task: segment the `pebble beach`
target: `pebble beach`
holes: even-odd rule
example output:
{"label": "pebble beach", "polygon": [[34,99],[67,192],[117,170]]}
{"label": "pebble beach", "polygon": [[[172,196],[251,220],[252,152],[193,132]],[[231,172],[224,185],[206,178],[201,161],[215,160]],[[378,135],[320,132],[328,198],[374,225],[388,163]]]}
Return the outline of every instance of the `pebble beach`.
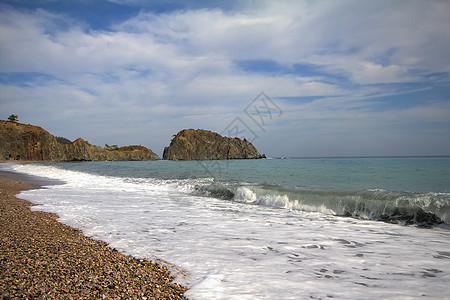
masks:
{"label": "pebble beach", "polygon": [[154,262],[125,255],[110,247],[106,243],[84,236],[81,231],[57,222],[57,214],[30,210],[32,203],[15,197],[21,190],[40,187],[37,183],[19,181],[0,174],[0,262],[0,299],[185,299],[184,294],[186,288],[173,282],[173,278],[165,266]]}

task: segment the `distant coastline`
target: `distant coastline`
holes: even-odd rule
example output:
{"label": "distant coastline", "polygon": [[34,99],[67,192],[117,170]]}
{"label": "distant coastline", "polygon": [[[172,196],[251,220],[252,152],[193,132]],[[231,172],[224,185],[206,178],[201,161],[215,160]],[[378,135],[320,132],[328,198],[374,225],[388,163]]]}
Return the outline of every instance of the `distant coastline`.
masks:
{"label": "distant coastline", "polygon": [[444,158],[449,157],[450,159],[450,155],[420,155],[402,156],[390,155],[388,156],[316,156],[311,156],[289,157],[269,157],[267,158],[274,159],[347,159],[358,158],[356,159],[375,158]]}

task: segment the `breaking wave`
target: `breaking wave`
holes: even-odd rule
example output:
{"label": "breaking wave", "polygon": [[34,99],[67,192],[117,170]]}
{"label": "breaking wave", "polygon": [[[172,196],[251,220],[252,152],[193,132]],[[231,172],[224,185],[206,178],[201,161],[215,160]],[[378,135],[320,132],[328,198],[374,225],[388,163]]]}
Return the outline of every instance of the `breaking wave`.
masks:
{"label": "breaking wave", "polygon": [[[145,185],[150,188],[164,190],[175,190],[179,192],[198,195],[249,204],[296,211],[319,212],[325,214],[404,224],[416,224],[420,226],[430,226],[442,223],[450,224],[450,193],[394,191],[382,189],[367,189],[354,191],[328,190],[292,188],[274,184],[248,183],[236,180],[217,180],[213,178],[194,178],[162,180],[162,179],[126,176],[121,178],[126,182],[135,183],[139,185]],[[70,180],[75,176],[78,181],[109,180],[115,177],[91,176],[86,177],[86,173],[61,169],[50,166],[34,165],[10,165],[14,170],[31,174],[37,176]]]}
{"label": "breaking wave", "polygon": [[450,224],[450,193],[419,193],[400,191],[391,191],[380,189],[369,189],[351,192],[289,189],[272,185],[236,185],[211,183],[203,185],[195,185],[192,189],[193,193],[200,195],[256,205],[261,205],[276,208],[281,208],[299,211],[318,212],[326,214],[405,224],[414,224],[426,226],[444,223]]}

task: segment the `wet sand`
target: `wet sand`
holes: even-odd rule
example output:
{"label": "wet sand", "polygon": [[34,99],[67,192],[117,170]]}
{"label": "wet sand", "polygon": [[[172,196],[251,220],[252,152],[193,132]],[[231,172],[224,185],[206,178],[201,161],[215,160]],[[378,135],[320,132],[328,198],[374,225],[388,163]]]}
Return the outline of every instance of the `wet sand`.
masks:
{"label": "wet sand", "polygon": [[81,231],[57,222],[57,214],[30,210],[32,203],[15,197],[21,190],[40,187],[44,182],[16,173],[0,171],[0,299],[185,299],[183,295],[187,288],[174,283],[165,266],[146,260],[141,260],[120,253],[103,242],[84,236]]}

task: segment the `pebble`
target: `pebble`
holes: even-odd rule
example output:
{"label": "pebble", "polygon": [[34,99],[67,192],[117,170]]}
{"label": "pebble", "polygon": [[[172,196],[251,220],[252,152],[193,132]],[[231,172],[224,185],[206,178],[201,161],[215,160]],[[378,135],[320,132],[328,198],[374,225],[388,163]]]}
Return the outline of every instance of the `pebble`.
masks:
{"label": "pebble", "polygon": [[173,283],[174,279],[169,273],[168,269],[163,265],[143,259],[138,259],[122,254],[116,250],[111,248],[104,242],[95,240],[84,236],[81,231],[57,222],[57,214],[30,210],[31,203],[25,200],[19,199],[13,196],[22,190],[30,187],[26,184],[0,177],[0,299],[186,299],[183,294],[187,289],[179,284]]}

